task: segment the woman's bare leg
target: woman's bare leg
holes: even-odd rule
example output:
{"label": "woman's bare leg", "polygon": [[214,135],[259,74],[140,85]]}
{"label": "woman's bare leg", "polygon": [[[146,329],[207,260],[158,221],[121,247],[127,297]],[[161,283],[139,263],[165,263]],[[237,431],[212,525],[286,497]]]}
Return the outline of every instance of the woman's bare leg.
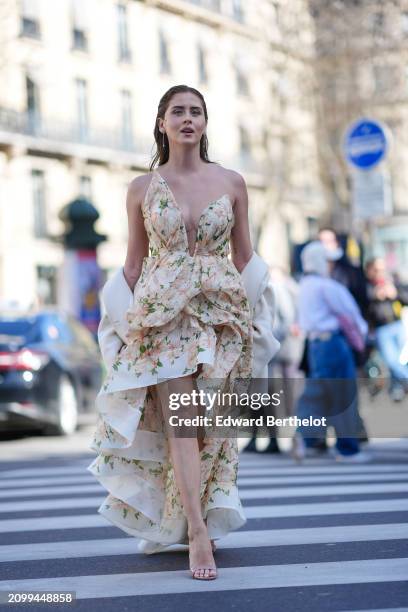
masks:
{"label": "woman's bare leg", "polygon": [[[199,446],[196,427],[187,428],[183,431],[179,428],[172,428],[169,423],[169,417],[175,414],[179,417],[192,418],[200,413],[198,406],[181,406],[175,411],[169,409],[169,396],[173,393],[179,394],[183,393],[190,394],[195,388],[192,376],[186,376],[159,383],[156,388],[161,403],[164,421],[168,432],[169,449],[174,469],[175,476],[188,526],[190,564],[191,568],[215,568],[211,545],[208,535],[207,528],[202,516],[200,494],[200,474],[201,470]],[[208,578],[215,577],[216,569],[201,569],[194,575],[199,578]]]}
{"label": "woman's bare leg", "polygon": [[[199,432],[197,437],[199,446],[199,452],[201,452],[204,447],[204,438],[202,432]],[[196,379],[199,374],[201,373],[202,369],[202,364],[200,363],[196,372],[192,374],[193,379]],[[214,553],[216,550],[216,546],[215,542],[212,538],[210,541],[211,542],[212,552]],[[206,414],[206,410],[204,409],[203,408],[202,414]],[[205,523],[207,526],[207,521],[205,518]]]}

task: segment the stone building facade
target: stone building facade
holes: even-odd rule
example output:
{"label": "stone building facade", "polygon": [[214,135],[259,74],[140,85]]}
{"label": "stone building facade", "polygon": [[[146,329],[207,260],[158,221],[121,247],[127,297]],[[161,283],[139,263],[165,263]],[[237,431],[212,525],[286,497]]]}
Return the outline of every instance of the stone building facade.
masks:
{"label": "stone building facade", "polygon": [[287,264],[290,242],[307,240],[324,208],[318,173],[314,107],[308,79],[312,69],[314,48],[312,23],[305,0],[294,0],[289,7],[283,1],[188,0],[0,0],[0,296],[8,301],[56,303],[57,295],[57,271],[64,259],[63,246],[55,240],[64,230],[58,215],[61,208],[80,194],[91,200],[101,214],[95,229],[110,238],[98,248],[99,263],[107,275],[124,263],[128,231],[125,201],[127,186],[132,177],[147,171],[154,141],[152,135],[158,102],[162,94],[174,84],[186,83],[203,91],[209,111],[209,157],[242,173],[247,183],[250,201],[250,220],[254,246],[270,263]]}

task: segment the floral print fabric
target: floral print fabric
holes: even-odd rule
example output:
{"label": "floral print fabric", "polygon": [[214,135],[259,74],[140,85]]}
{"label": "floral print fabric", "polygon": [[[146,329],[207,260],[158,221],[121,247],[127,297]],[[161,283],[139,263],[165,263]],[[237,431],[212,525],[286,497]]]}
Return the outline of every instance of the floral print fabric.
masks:
{"label": "floral print fabric", "polygon": [[[164,545],[187,541],[187,526],[169,454],[165,425],[155,385],[162,381],[196,372],[200,362],[203,368],[196,379],[198,388],[208,391],[222,388],[225,393],[235,391],[240,380],[250,380],[252,364],[252,326],[250,308],[240,275],[228,257],[231,230],[234,223],[233,209],[228,194],[208,204],[202,213],[199,221],[194,252],[190,253],[183,215],[165,180],[154,170],[142,207],[145,228],[149,238],[149,256],[144,258],[142,271],[134,290],[133,304],[127,312],[128,332],[125,343],[107,374],[97,398],[98,422],[91,448],[99,453],[88,468],[110,493],[97,511],[128,534]],[[238,452],[236,438],[206,437],[201,456],[201,499],[203,516],[206,520],[210,537],[217,538],[242,525],[245,520],[237,489]]]}

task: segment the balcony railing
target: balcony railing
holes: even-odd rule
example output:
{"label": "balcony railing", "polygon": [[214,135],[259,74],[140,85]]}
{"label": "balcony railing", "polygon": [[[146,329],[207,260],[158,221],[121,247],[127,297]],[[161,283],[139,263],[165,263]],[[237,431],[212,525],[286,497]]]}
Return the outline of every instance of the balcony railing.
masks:
{"label": "balcony railing", "polygon": [[244,14],[241,5],[233,2],[232,8],[232,12],[229,14],[226,13],[222,6],[222,0],[186,0],[191,4],[193,4],[201,8],[207,9],[225,16],[231,17],[235,20],[241,23],[244,21]]}
{"label": "balcony railing", "polygon": [[140,154],[150,153],[152,142],[145,139],[133,139],[133,134],[124,134],[121,129],[106,129],[72,123],[54,119],[45,118],[34,112],[20,112],[9,109],[0,108],[0,132],[12,134],[17,134],[35,138],[37,140],[44,140],[59,144],[72,144],[111,149]]}
{"label": "balcony railing", "polygon": [[[214,20],[218,23],[225,20],[231,20],[241,26],[245,26],[245,14],[240,3],[235,0],[225,2],[222,0],[149,0],[149,3],[153,3],[165,10],[173,11],[177,13],[183,13],[187,4],[196,8],[200,15],[192,9],[191,12],[196,18],[205,20],[204,15],[206,12],[211,24]],[[212,12],[213,17],[210,16]]]}
{"label": "balcony railing", "polygon": [[189,2],[194,5],[221,13],[221,0],[186,0]]}

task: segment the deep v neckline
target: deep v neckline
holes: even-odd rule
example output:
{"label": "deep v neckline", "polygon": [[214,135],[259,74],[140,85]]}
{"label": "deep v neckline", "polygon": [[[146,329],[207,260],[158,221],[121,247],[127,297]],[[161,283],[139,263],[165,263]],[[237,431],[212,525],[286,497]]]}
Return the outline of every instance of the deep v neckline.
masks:
{"label": "deep v neckline", "polygon": [[192,258],[196,253],[198,245],[197,235],[200,228],[201,222],[206,212],[210,207],[211,205],[220,201],[225,198],[227,198],[231,208],[232,213],[233,211],[230,198],[228,192],[219,197],[209,202],[203,209],[199,217],[198,223],[195,229],[195,233],[194,250],[192,255],[189,249],[188,234],[185,220],[183,212],[174,195],[168,183],[165,178],[161,175],[157,169],[153,170],[165,186],[168,193],[173,203],[179,212],[182,221],[182,225],[183,229],[188,253]]}

